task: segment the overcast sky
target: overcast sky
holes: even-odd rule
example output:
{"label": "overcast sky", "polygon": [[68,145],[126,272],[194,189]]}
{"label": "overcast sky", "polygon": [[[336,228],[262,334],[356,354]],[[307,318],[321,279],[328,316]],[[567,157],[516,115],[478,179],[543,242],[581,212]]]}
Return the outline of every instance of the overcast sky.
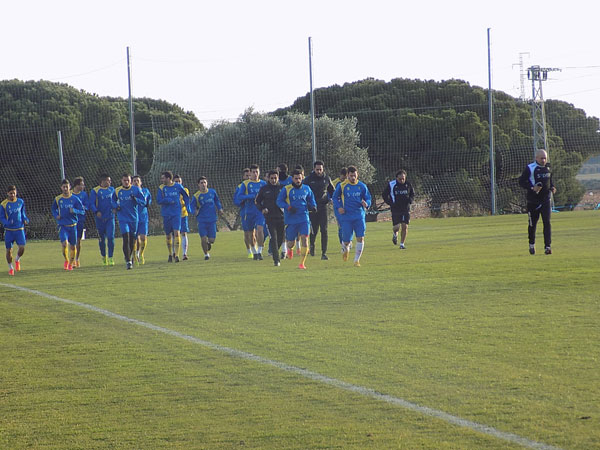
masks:
{"label": "overcast sky", "polygon": [[[532,2],[509,0],[491,2],[459,0],[404,1],[306,0],[221,0],[205,1],[105,0],[101,2],[59,0],[3,1],[2,10],[0,79],[47,80],[60,82],[103,96],[127,97],[126,47],[131,49],[133,96],[167,100],[195,113],[205,125],[220,119],[235,119],[248,107],[267,112],[290,104],[309,90],[308,37],[313,37],[314,87],[324,87],[371,77],[388,81],[393,78],[440,80],[459,78],[478,86],[488,86],[487,49],[487,28],[491,28],[493,88],[520,97],[519,53],[523,53],[524,65],[561,68],[562,72],[552,72],[543,87],[545,97],[566,101],[600,118],[600,64],[599,1],[584,0]],[[525,80],[526,95],[531,98],[531,82]]]}

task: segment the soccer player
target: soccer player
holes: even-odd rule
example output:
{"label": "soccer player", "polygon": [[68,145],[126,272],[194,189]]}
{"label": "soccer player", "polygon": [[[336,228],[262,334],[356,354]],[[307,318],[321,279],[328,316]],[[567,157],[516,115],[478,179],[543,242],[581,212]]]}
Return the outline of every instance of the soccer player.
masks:
{"label": "soccer player", "polygon": [[356,236],[357,242],[354,261],[354,266],[360,267],[360,260],[364,247],[364,240],[366,228],[365,214],[365,210],[369,208],[371,204],[371,195],[366,185],[362,182],[358,180],[358,172],[357,168],[353,166],[349,166],[347,170],[347,180],[338,184],[333,195],[333,200],[334,208],[339,211],[342,227],[344,252],[343,253],[343,261],[348,260],[350,242],[353,232]]}
{"label": "soccer player", "polygon": [[[244,232],[244,241],[247,251],[247,257],[252,260],[254,252],[252,250],[256,243],[255,235],[253,233],[252,239],[248,240]],[[244,168],[243,170],[242,183],[239,184],[234,192],[234,202],[240,208],[240,217],[242,217],[242,212],[244,208],[244,205],[240,205],[235,202],[236,201],[235,197],[236,193],[241,186],[244,181],[250,179],[250,168]]]}
{"label": "soccer player", "polygon": [[283,163],[278,164],[278,175],[279,183],[283,186],[287,185],[292,183],[292,179],[291,175],[288,175],[288,168],[287,164]]}
{"label": "soccer player", "polygon": [[[83,177],[78,177],[74,179],[71,193],[80,199],[85,211],[90,210],[89,201],[89,197],[85,190],[85,183]],[[78,216],[77,231],[77,235],[76,254],[74,264],[74,268],[80,267],[80,263],[81,241],[83,237],[83,233],[85,225],[86,216],[84,214]]]}
{"label": "soccer player", "polygon": [[59,236],[62,248],[62,253],[64,257],[64,270],[73,271],[77,240],[77,231],[78,215],[85,215],[85,209],[79,198],[71,194],[70,187],[70,182],[66,179],[62,179],[61,188],[62,193],[54,199],[51,208],[52,213],[59,226]]}
{"label": "soccer player", "polygon": [[397,244],[398,232],[401,229],[400,249],[405,249],[405,243],[408,227],[410,220],[410,206],[414,200],[414,190],[411,184],[406,181],[407,175],[405,170],[398,170],[395,175],[395,179],[389,182],[382,194],[383,199],[390,207],[392,215],[393,229],[393,234],[392,241],[395,246]]}
{"label": "soccer player", "polygon": [[99,247],[102,258],[103,265],[114,265],[113,255],[114,251],[115,223],[115,218],[112,206],[112,197],[115,189],[111,186],[111,177],[107,174],[101,174],[99,181],[99,185],[95,187],[90,191],[89,200],[89,205],[95,216],[95,221],[99,239]]}
{"label": "soccer player", "polygon": [[[161,214],[163,218],[163,227],[166,237],[166,242],[169,253],[168,262],[179,262],[178,255],[180,251],[181,205],[181,198],[182,196],[186,206],[189,205],[189,196],[183,187],[179,184],[173,182],[173,175],[171,171],[165,171],[161,173],[161,184],[158,189],[157,194],[157,202],[161,207]],[[175,239],[170,238],[172,233]]]}
{"label": "soccer player", "polygon": [[133,268],[133,251],[135,243],[138,221],[138,204],[145,204],[146,199],[142,191],[138,186],[132,185],[132,179],[129,173],[122,175],[121,184],[115,191],[113,195],[113,207],[117,212],[119,226],[123,241],[123,252],[126,264],[128,270]]}
{"label": "soccer player", "polygon": [[541,215],[543,223],[543,230],[545,250],[546,255],[552,254],[551,245],[551,225],[550,221],[551,211],[551,195],[555,193],[556,189],[553,183],[551,171],[547,163],[548,158],[547,153],[544,149],[538,149],[535,154],[535,161],[526,167],[519,178],[519,185],[523,188],[527,190],[527,198],[528,226],[529,254],[535,255],[535,240],[537,223]]}
{"label": "soccer player", "polygon": [[[188,211],[186,207],[183,197],[180,197],[181,209],[181,226],[180,230],[181,240],[181,248],[183,252],[182,260],[188,260],[188,236],[189,228]],[[183,185],[181,175],[175,174],[173,180],[174,182]],[[184,187],[184,189],[189,197],[189,189]]]}
{"label": "soccer player", "polygon": [[244,231],[246,243],[251,244],[255,235],[257,247],[251,247],[254,260],[263,260],[262,253],[264,242],[264,233],[263,229],[265,225],[264,216],[257,209],[254,202],[257,194],[261,187],[265,185],[265,181],[260,179],[260,167],[256,164],[250,165],[250,178],[242,182],[236,190],[234,197],[234,203],[241,208],[242,227]]}
{"label": "soccer player", "polygon": [[303,176],[301,170],[295,169],[292,173],[292,184],[285,186],[280,192],[277,198],[277,205],[284,210],[284,221],[287,226],[285,231],[288,245],[287,256],[290,260],[293,256],[293,248],[296,237],[300,234],[300,239],[302,251],[302,259],[299,265],[299,269],[306,269],[305,263],[308,253],[308,235],[310,231],[310,226],[309,211],[314,211],[316,208],[316,202],[312,190],[307,186],[302,184]]}
{"label": "soccer player", "polygon": [[[24,228],[29,222],[28,218],[25,211],[25,204],[23,200],[17,197],[17,191],[16,186],[12,185],[7,187],[7,198],[0,203],[0,222],[4,226],[5,234],[6,260],[9,268],[8,275],[14,276],[15,271],[20,271],[20,259],[24,254],[26,243],[26,238]],[[12,251],[13,243],[16,243],[18,247],[17,254],[14,260],[14,267],[13,264],[13,255]]]}
{"label": "soccer player", "polygon": [[320,228],[321,236],[321,260],[327,260],[328,230],[327,232],[328,221],[327,208],[330,198],[334,191],[334,187],[330,178],[324,171],[324,165],[323,161],[318,160],[313,163],[313,171],[303,180],[303,184],[308,185],[312,190],[317,203],[317,207],[316,211],[309,214],[311,224],[310,245],[310,255],[315,256],[315,243],[317,234]]}
{"label": "soccer player", "polygon": [[[344,246],[343,242],[342,229],[340,215],[339,211],[335,207],[333,208],[335,217],[338,225],[338,235],[339,241],[341,248],[343,254],[344,251]],[[347,168],[343,167],[340,171],[339,177],[333,180],[332,183],[334,191],[338,184],[346,180],[347,174]],[[352,235],[350,241],[350,247],[351,245]]]}
{"label": "soccer player", "polygon": [[133,184],[141,189],[145,199],[145,203],[138,202],[137,206],[138,218],[136,237],[136,244],[134,256],[138,264],[145,264],[144,254],[148,239],[149,219],[148,209],[152,202],[152,196],[148,188],[142,186],[142,180],[139,175],[135,175],[132,179]]}
{"label": "soccer player", "polygon": [[279,251],[284,240],[284,216],[282,211],[276,203],[278,196],[283,186],[279,183],[278,170],[272,170],[268,172],[268,183],[260,189],[256,197],[255,202],[256,206],[265,218],[267,228],[271,237],[270,240],[270,251],[275,266],[280,266],[280,255]]}
{"label": "soccer player", "polygon": [[202,176],[197,179],[198,190],[192,197],[190,203],[190,212],[196,217],[198,228],[198,232],[201,238],[201,243],[204,254],[204,259],[209,261],[210,257],[209,252],[216,238],[218,213],[223,215],[223,208],[218,195],[214,189],[208,187],[208,182],[206,177]]}

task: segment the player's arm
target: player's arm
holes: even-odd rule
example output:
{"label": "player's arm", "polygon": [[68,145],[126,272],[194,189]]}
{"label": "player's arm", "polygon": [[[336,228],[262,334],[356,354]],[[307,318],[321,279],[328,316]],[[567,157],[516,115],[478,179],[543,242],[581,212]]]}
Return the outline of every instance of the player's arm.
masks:
{"label": "player's arm", "polygon": [[392,206],[391,192],[391,188],[389,183],[388,182],[382,193],[382,198],[386,204]]}
{"label": "player's arm", "polygon": [[0,223],[5,227],[9,226],[8,225],[8,221],[6,215],[6,211],[3,205],[1,203],[0,205]]}
{"label": "player's arm", "polygon": [[313,191],[309,187],[308,192],[308,194],[306,200],[307,209],[310,211],[316,211],[317,204],[316,201]]}
{"label": "player's arm", "polygon": [[85,209],[83,204],[79,198],[78,197],[74,197],[76,200],[71,210],[72,213],[78,215],[85,215]]}
{"label": "player's arm", "polygon": [[412,204],[414,200],[415,194],[414,189],[411,184],[409,190],[409,204]]}
{"label": "player's arm", "polygon": [[265,189],[261,188],[258,193],[254,201],[254,203],[257,209],[261,212],[265,209],[266,209],[264,205],[264,190]]}
{"label": "player's arm", "polygon": [[525,189],[529,190],[533,189],[533,185],[532,185],[530,180],[531,172],[529,166],[527,166],[520,176],[518,180],[520,186]]}
{"label": "player's arm", "polygon": [[22,221],[24,225],[30,224],[29,223],[29,219],[26,213],[25,203],[23,202],[21,211]]}
{"label": "player's arm", "polygon": [[224,212],[222,204],[220,201],[220,199],[216,191],[214,193],[214,201],[217,211],[222,214]]}
{"label": "player's arm", "polygon": [[51,211],[53,216],[56,220],[60,219],[60,210],[57,199],[55,198],[53,202],[51,207]]}
{"label": "player's arm", "polygon": [[287,193],[287,189],[283,188],[284,189],[281,189],[277,197],[276,202],[277,206],[283,209],[287,209],[289,205],[288,204],[286,200]]}
{"label": "player's arm", "polygon": [[363,183],[362,188],[363,191],[362,196],[363,201],[362,205],[367,209],[371,206],[372,200],[371,194],[370,193],[367,187]]}
{"label": "player's arm", "polygon": [[242,192],[244,188],[244,184],[242,183],[235,189],[233,200],[235,205],[239,207],[242,207],[243,203],[243,199],[241,198]]}
{"label": "player's arm", "polygon": [[341,198],[341,190],[342,182],[338,183],[332,196],[333,205],[335,210],[341,213],[343,212],[339,211],[339,210],[344,208]]}

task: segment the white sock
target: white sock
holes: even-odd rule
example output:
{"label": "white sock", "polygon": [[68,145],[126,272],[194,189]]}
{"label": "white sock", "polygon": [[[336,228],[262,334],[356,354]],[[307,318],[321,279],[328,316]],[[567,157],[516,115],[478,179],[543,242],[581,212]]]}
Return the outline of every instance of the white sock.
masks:
{"label": "white sock", "polygon": [[258,248],[258,253],[262,254],[263,250],[263,248],[264,247],[260,246]]}
{"label": "white sock", "polygon": [[360,258],[362,254],[364,246],[364,241],[362,242],[357,242],[355,252],[355,257],[354,261],[356,262],[359,261]]}
{"label": "white sock", "polygon": [[182,247],[183,255],[187,255],[188,245],[188,236],[186,235],[187,236],[183,236],[181,242],[182,243]]}
{"label": "white sock", "polygon": [[284,241],[281,248],[282,248],[282,252],[285,253],[287,252],[287,243],[288,242]]}
{"label": "white sock", "polygon": [[8,267],[10,269],[8,270],[13,269],[13,267],[12,263],[8,263]]}
{"label": "white sock", "polygon": [[257,254],[257,249],[254,245],[252,248],[251,246],[251,250],[252,254]]}
{"label": "white sock", "polygon": [[247,252],[248,254],[252,254],[253,253],[252,251],[252,247],[248,247],[250,248],[247,248]]}

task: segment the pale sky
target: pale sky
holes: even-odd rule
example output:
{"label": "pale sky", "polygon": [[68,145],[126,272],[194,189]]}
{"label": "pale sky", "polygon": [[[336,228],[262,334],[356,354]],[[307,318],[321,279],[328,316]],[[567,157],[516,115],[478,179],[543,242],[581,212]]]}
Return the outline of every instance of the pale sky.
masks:
{"label": "pale sky", "polygon": [[[488,87],[487,28],[491,28],[493,88],[520,97],[519,53],[523,53],[524,65],[561,68],[562,72],[552,72],[543,86],[544,97],[566,101],[600,118],[600,63],[599,2],[586,0],[532,2],[509,0],[492,2],[463,0],[382,1],[328,0],[315,1],[257,0],[185,1],[130,0],[93,2],[82,0],[23,0],[2,2],[0,79],[47,80],[60,82],[103,96],[127,97],[126,47],[131,49],[133,96],[167,100],[195,113],[205,125],[220,119],[236,119],[248,106],[264,113],[288,105],[309,91],[308,36],[313,38],[313,80],[315,89],[371,77],[388,81],[393,78],[436,80],[459,78],[481,87]],[[531,97],[531,81],[525,80],[526,96]]]}

